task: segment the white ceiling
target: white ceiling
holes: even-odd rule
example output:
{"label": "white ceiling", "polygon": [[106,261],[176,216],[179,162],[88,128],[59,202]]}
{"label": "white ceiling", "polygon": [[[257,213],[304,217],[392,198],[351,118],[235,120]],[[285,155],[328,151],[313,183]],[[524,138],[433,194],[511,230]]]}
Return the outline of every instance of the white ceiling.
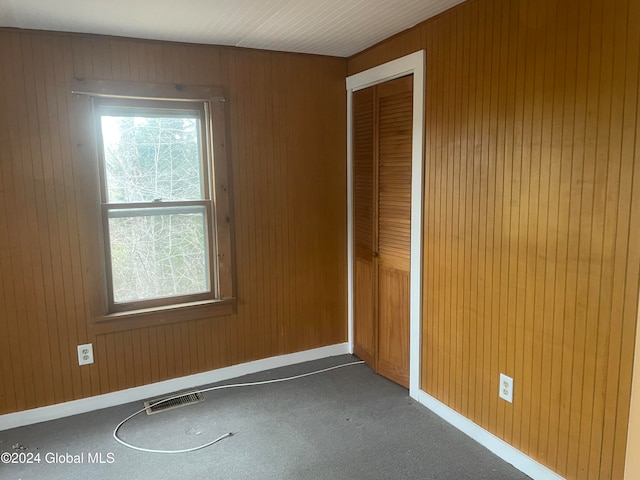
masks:
{"label": "white ceiling", "polygon": [[102,34],[119,36],[297,52],[348,57],[386,38],[413,26],[463,1],[459,0],[180,0],[0,0],[0,26],[7,27]]}

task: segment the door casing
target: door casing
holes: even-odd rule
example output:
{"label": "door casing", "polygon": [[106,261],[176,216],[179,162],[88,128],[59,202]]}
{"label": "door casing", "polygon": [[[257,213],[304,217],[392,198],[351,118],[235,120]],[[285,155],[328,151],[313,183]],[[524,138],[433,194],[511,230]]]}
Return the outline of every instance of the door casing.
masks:
{"label": "door casing", "polygon": [[412,185],[411,208],[411,262],[410,285],[410,356],[409,395],[416,399],[420,391],[422,284],[423,247],[422,243],[424,171],[425,97],[425,51],[421,50],[346,78],[347,104],[347,177],[348,259],[348,337],[350,353],[353,353],[354,344],[353,331],[354,309],[354,272],[353,213],[352,98],[353,92],[380,83],[407,75],[413,74],[413,124],[412,147]]}

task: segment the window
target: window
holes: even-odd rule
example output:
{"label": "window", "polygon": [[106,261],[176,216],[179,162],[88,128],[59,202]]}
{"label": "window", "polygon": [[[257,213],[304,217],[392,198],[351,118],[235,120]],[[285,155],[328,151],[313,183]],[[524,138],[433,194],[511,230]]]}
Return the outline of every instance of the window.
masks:
{"label": "window", "polygon": [[98,124],[98,149],[100,160],[101,203],[109,311],[113,312],[215,298],[214,237],[212,233],[212,205],[209,167],[208,113],[204,104],[99,99],[94,103]]}
{"label": "window", "polygon": [[[157,317],[153,313],[161,310],[161,322],[210,316],[212,311],[201,309],[229,303],[234,298],[232,274],[230,192],[227,176],[224,101],[199,87],[193,99],[183,86],[152,85],[152,91],[160,98],[147,98],[139,93],[150,86],[95,81],[77,80],[75,92],[89,99],[95,127],[95,142],[97,146],[96,178],[99,182],[99,192],[88,192],[99,204],[100,220],[96,225],[101,241],[94,242],[102,248],[92,248],[95,269],[102,272],[100,283],[102,292],[97,298],[93,316],[97,321],[134,315],[147,322]],[[167,315],[167,309],[182,311],[177,316]],[[122,95],[123,90],[134,91],[133,95]],[[231,313],[227,307],[221,314]],[[175,94],[175,99],[166,93]]]}

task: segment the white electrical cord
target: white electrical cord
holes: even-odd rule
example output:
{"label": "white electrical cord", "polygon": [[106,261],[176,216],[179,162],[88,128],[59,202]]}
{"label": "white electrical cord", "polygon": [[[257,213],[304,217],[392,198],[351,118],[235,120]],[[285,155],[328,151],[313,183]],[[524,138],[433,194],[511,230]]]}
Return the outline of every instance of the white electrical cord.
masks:
{"label": "white electrical cord", "polygon": [[[191,452],[205,448],[233,435],[233,431],[222,435],[214,440],[199,446],[178,450],[166,450],[148,449],[130,444],[118,437],[118,431],[125,423],[134,417],[143,412],[148,408],[183,396],[185,394],[179,394],[169,398],[165,398],[135,412],[120,422],[115,428],[113,432],[113,438],[118,442],[124,446],[142,452],[169,454],[186,453]],[[217,390],[240,387],[255,386],[289,381],[334,370],[340,368],[364,363],[364,361],[356,361],[302,374],[283,378],[245,383],[224,385],[216,386],[200,390],[197,390],[193,393],[202,393]]]}

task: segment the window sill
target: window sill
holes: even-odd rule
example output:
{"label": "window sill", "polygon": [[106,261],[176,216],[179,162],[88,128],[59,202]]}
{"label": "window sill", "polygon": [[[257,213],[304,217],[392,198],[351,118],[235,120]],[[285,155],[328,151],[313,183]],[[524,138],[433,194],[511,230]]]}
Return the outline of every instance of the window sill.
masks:
{"label": "window sill", "polygon": [[205,319],[220,316],[230,315],[235,312],[236,302],[235,298],[194,302],[178,305],[166,306],[109,314],[93,318],[92,327],[95,333],[100,334],[171,324],[175,323]]}

